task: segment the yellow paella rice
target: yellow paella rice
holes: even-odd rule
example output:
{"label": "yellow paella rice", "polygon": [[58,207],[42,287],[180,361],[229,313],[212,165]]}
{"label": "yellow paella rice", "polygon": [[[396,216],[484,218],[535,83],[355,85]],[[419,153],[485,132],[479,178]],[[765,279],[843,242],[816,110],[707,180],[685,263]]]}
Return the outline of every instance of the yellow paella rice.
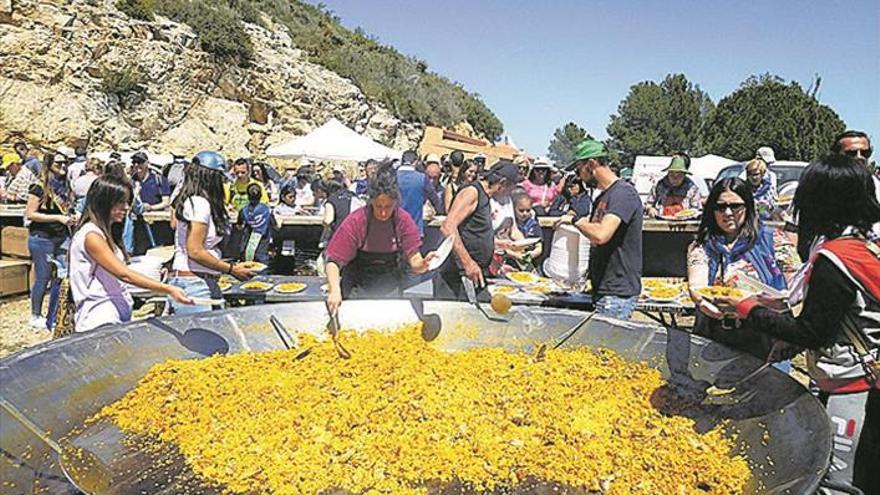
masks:
{"label": "yellow paella rice", "polygon": [[695,291],[702,297],[711,299],[712,298],[721,296],[742,297],[745,295],[741,289],[724,286],[719,286],[709,286],[698,288]]}
{"label": "yellow paella rice", "polygon": [[217,356],[201,360],[170,361],[154,366],[131,393],[99,412],[129,433],[145,434],[175,445],[198,476],[237,494],[314,494],[340,489],[353,493],[390,494],[427,494],[426,483],[462,481],[468,492],[504,490],[532,477],[606,494],[739,494],[751,476],[745,460],[733,454],[734,444],[719,427],[704,434],[696,434],[693,420],[663,414],[651,405],[652,394],[664,384],[659,372],[644,365],[628,362],[612,352],[586,349],[547,350],[544,360],[536,363],[530,355],[487,347],[449,354],[422,342],[417,325],[410,325],[395,333],[339,334],[353,357],[340,361],[332,344],[304,337],[300,343],[312,353],[296,361],[297,350]]}

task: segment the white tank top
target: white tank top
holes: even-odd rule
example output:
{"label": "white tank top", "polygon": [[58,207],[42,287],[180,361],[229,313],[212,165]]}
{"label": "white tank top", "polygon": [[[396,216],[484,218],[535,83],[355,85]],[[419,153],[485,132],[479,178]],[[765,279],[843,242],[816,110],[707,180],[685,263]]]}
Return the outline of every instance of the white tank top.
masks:
{"label": "white tank top", "polygon": [[[75,328],[77,332],[87,331],[106,324],[115,324],[130,321],[132,312],[133,300],[122,282],[99,265],[88,253],[85,248],[86,235],[93,232],[104,238],[106,238],[97,226],[89,222],[77,231],[71,242],[69,275],[70,287],[76,307]],[[117,248],[116,255],[123,262],[124,258],[122,251]]]}

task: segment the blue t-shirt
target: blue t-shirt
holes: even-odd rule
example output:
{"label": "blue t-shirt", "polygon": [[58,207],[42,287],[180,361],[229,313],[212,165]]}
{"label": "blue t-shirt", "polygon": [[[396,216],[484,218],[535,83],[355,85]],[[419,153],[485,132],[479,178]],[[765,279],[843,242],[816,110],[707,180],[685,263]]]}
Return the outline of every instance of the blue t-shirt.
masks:
{"label": "blue t-shirt", "polygon": [[147,176],[141,183],[140,198],[143,203],[153,205],[161,203],[163,196],[170,196],[171,191],[168,181],[164,176],[149,172]]}
{"label": "blue t-shirt", "polygon": [[589,270],[593,294],[599,296],[631,297],[639,295],[641,291],[642,257],[642,233],[643,207],[639,196],[634,186],[623,180],[618,180],[596,198],[590,221],[599,224],[606,214],[612,214],[621,219],[621,223],[609,241],[602,245],[592,245],[590,253]]}
{"label": "blue t-shirt", "polygon": [[401,206],[410,216],[416,224],[420,232],[424,233],[423,208],[426,200],[430,201],[436,211],[442,211],[443,206],[430,179],[423,173],[417,171],[409,166],[401,166],[397,172],[399,189],[401,194]]}
{"label": "blue t-shirt", "polygon": [[518,228],[524,236],[526,238],[542,238],[542,231],[540,225],[538,221],[535,217],[529,217],[526,221],[522,223],[518,223]]}
{"label": "blue t-shirt", "polygon": [[269,232],[271,212],[269,206],[263,203],[258,203],[255,207],[248,203],[239,213],[241,220],[250,228],[251,232],[259,234],[265,238]]}

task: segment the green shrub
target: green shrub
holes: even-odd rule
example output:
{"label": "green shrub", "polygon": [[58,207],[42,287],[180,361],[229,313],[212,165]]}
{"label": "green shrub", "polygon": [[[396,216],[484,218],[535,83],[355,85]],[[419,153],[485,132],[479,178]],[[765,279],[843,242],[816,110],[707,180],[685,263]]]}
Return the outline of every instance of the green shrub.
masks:
{"label": "green shrub", "polygon": [[[253,47],[248,34],[244,29],[243,20],[239,12],[228,5],[248,2],[247,0],[229,1],[217,3],[210,3],[205,0],[156,0],[157,12],[175,21],[189,25],[197,35],[201,49],[216,56],[222,60],[244,62],[253,56]],[[258,17],[258,12],[248,3],[252,10],[248,10],[248,16]],[[239,6],[239,10],[245,9]]]}
{"label": "green shrub", "polygon": [[100,74],[102,78],[102,89],[106,94],[115,95],[121,100],[130,94],[143,92],[145,89],[142,85],[144,82],[144,78],[137,66],[132,64],[125,66],[118,70],[112,69],[103,69]]}
{"label": "green shrub", "polygon": [[338,17],[322,6],[315,6],[294,0],[238,0],[238,3],[249,3],[287,27],[296,46],[306,52],[312,60],[349,79],[360,88],[369,99],[380,102],[401,119],[439,126],[449,126],[466,120],[479,132],[493,140],[503,134],[503,125],[477,95],[468,92],[458,84],[429,71],[426,62],[401,54],[392,47],[382,45],[359,28],[351,32],[340,25]]}
{"label": "green shrub", "polygon": [[115,5],[118,9],[130,17],[136,19],[150,21],[154,19],[154,4],[153,0],[116,0]]}

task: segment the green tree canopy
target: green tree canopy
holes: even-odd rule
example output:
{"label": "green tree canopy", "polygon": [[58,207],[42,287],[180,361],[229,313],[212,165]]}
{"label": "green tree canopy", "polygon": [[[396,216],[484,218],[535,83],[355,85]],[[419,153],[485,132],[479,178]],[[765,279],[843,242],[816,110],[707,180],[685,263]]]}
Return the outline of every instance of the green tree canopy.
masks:
{"label": "green tree canopy", "polygon": [[793,160],[812,161],[827,152],[834,137],[845,129],[845,125],[836,112],[829,107],[818,102],[815,95],[819,82],[818,78],[810,95],[796,82],[785,83],[780,77],[767,74],[748,78],[738,90],[721,100],[707,118],[702,139],[702,147],[710,152],[740,160],[751,159],[760,146],[772,146],[777,160]]}
{"label": "green tree canopy", "polygon": [[548,147],[548,157],[559,166],[564,166],[568,164],[572,161],[576,147],[584,140],[588,138],[593,138],[585,130],[573,122],[569,122],[560,128],[556,129]]}
{"label": "green tree canopy", "polygon": [[619,151],[624,164],[631,164],[637,154],[670,154],[676,151],[698,152],[696,148],[704,118],[711,111],[713,103],[707,94],[681,74],[670,74],[659,84],[649,81],[641,82],[631,87],[628,95],[619,105],[617,114],[613,115],[607,129],[610,147]]}

